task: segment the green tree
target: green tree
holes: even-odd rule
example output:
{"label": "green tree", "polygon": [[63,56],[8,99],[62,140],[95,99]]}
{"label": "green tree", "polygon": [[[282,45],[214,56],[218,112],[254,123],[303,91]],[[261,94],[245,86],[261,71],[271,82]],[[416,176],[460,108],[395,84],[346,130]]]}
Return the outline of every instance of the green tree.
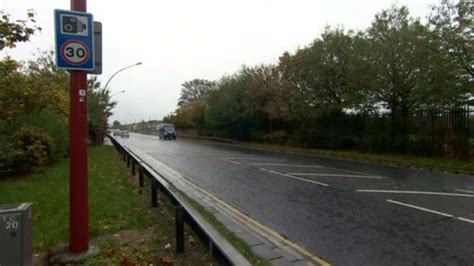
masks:
{"label": "green tree", "polygon": [[35,14],[33,10],[28,10],[27,14],[27,18],[24,20],[19,20],[13,21],[10,15],[3,10],[0,10],[0,51],[5,47],[14,48],[18,42],[24,42],[28,41],[33,34],[37,31],[41,31],[41,28],[35,25],[36,22],[34,18]]}
{"label": "green tree", "polygon": [[404,7],[393,7],[383,11],[375,16],[375,20],[366,32],[367,44],[364,55],[359,58],[365,59],[365,64],[359,64],[364,68],[366,79],[370,85],[368,99],[374,103],[380,103],[390,110],[392,125],[392,135],[398,148],[405,149],[407,144],[407,124],[410,113],[417,108],[452,101],[459,96],[461,87],[456,87],[458,76],[449,61],[438,50],[432,32],[417,19],[410,17],[408,9]]}
{"label": "green tree", "polygon": [[178,106],[180,107],[184,106],[189,105],[196,101],[203,101],[208,94],[215,86],[214,82],[202,79],[194,79],[194,80],[183,82],[181,92],[178,102]]}
{"label": "green tree", "polygon": [[116,103],[115,101],[111,101],[110,92],[109,90],[101,88],[101,84],[98,80],[97,76],[92,76],[94,77],[88,79],[88,120],[89,134],[92,140],[93,139],[95,144],[102,144],[102,135],[107,129],[107,123],[108,119],[112,114],[112,109],[115,107]]}
{"label": "green tree", "polygon": [[172,115],[173,123],[179,128],[203,128],[205,121],[205,116],[206,100],[209,94],[216,86],[215,82],[202,79],[194,79],[194,80],[183,82],[178,104],[178,108],[173,116]]}
{"label": "green tree", "polygon": [[121,128],[121,124],[118,120],[114,120],[112,126],[114,129],[120,129]]}
{"label": "green tree", "polygon": [[0,67],[3,75],[0,75],[0,111],[2,115],[0,119],[0,146],[2,150],[0,157],[0,175],[8,175],[14,173],[25,172],[41,166],[54,159],[66,155],[68,138],[67,137],[68,95],[67,87],[68,87],[67,73],[51,68],[51,60],[50,53],[45,52],[39,54],[35,60],[31,60],[28,64],[22,65],[7,57],[0,62]]}
{"label": "green tree", "polygon": [[223,137],[231,137],[239,139],[249,139],[251,134],[251,122],[245,111],[243,103],[243,80],[241,75],[236,74],[232,76],[223,77],[218,83],[218,89],[211,91],[208,98],[207,103],[206,115],[205,117],[207,126],[215,135]]}
{"label": "green tree", "polygon": [[291,56],[288,52],[283,53],[283,55],[279,57],[279,63],[277,67],[279,75],[275,82],[274,91],[272,95],[272,100],[268,107],[269,111],[271,117],[281,119],[287,121],[291,121],[295,124],[301,124],[308,120],[311,113],[311,101],[307,91],[301,83],[301,67],[305,58],[305,50],[301,49]]}
{"label": "green tree", "polygon": [[473,9],[474,7],[472,1],[460,1],[456,4],[449,0],[442,0],[439,4],[434,6],[429,17],[429,26],[431,26],[439,41],[441,50],[450,55],[456,62],[461,70],[472,80],[474,79],[474,28]]}
{"label": "green tree", "polygon": [[353,43],[352,32],[347,33],[342,29],[338,28],[334,29],[327,27],[320,38],[315,40],[312,45],[301,51],[304,57],[299,71],[300,89],[306,91],[311,101],[307,103],[317,112],[332,110],[341,110],[346,107],[350,107],[352,104],[350,95],[357,92],[352,85],[351,78],[353,78],[353,67],[351,63],[351,59],[353,55]]}

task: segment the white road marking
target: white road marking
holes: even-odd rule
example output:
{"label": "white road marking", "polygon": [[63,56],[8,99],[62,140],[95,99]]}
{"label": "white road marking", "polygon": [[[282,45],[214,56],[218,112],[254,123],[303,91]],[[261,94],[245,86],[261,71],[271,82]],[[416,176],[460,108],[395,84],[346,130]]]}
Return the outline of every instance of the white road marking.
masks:
{"label": "white road marking", "polygon": [[258,160],[275,161],[288,161],[285,159],[276,159],[260,157],[225,157],[225,159],[230,160]]}
{"label": "white road marking", "polygon": [[286,173],[290,175],[303,176],[321,176],[340,177],[345,177],[356,178],[375,179],[382,179],[382,177],[378,176],[357,175],[338,174],[334,174],[316,173]]}
{"label": "white road marking", "polygon": [[439,215],[447,217],[454,218],[455,216],[453,215],[437,211],[421,207],[418,206],[405,203],[389,199],[385,200],[390,203],[401,205],[403,206],[412,208],[428,212]]}
{"label": "white road marking", "polygon": [[325,183],[315,181],[302,178],[297,177],[282,173],[267,169],[263,168],[259,168],[260,170],[274,174],[281,175],[279,176],[284,176],[289,178],[294,179],[301,181],[302,181],[319,185],[329,187],[329,185]]}
{"label": "white road marking", "polygon": [[455,189],[456,191],[464,193],[469,193],[474,194],[474,191],[461,189]]}
{"label": "white road marking", "polygon": [[451,214],[446,213],[437,211],[430,209],[414,205],[401,202],[389,199],[385,200],[390,203],[391,203],[407,207],[416,209],[427,212],[435,214],[442,216],[456,219],[462,221],[474,224],[474,220],[472,220],[462,217],[455,216]]}
{"label": "white road marking", "polygon": [[470,197],[474,198],[474,195],[472,194],[451,193],[440,192],[420,191],[412,191],[392,190],[376,190],[362,189],[358,189],[357,192],[368,193],[382,193],[403,194],[413,194],[430,195],[449,196],[466,197]]}
{"label": "white road marking", "polygon": [[211,156],[215,157],[214,156],[220,157],[227,156],[225,157],[232,156],[239,156],[242,154],[236,153],[213,153],[199,152],[204,154],[210,156]]}
{"label": "white road marking", "polygon": [[250,165],[270,166],[284,166],[291,167],[308,168],[324,168],[324,166],[318,165],[311,165],[293,164],[289,164],[271,163],[247,163]]}
{"label": "white road marking", "polygon": [[[325,167],[327,168],[336,170],[345,172],[350,173],[361,175],[368,176],[374,176],[372,175],[371,174],[371,173],[362,172],[350,170],[344,169],[333,167]],[[388,178],[386,177],[380,176],[383,178]]]}
{"label": "white road marking", "polygon": [[229,162],[229,163],[241,165],[243,163],[239,162],[230,160],[222,159],[221,158],[222,161]]}
{"label": "white road marking", "polygon": [[458,219],[465,222],[472,223],[474,224],[474,220],[469,219],[462,217],[458,217]]}

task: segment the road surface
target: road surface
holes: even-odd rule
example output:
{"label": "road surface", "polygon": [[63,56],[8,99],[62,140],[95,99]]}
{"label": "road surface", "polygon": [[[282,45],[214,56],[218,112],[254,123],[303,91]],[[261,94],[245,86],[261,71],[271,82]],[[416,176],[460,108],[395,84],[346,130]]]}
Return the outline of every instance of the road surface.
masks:
{"label": "road surface", "polygon": [[237,145],[180,139],[176,141],[164,141],[155,136],[133,134],[127,139],[118,139],[121,143],[132,146],[159,160],[202,187],[315,254],[337,265],[474,265],[474,177],[444,173],[405,169],[314,157],[279,153],[247,148]]}

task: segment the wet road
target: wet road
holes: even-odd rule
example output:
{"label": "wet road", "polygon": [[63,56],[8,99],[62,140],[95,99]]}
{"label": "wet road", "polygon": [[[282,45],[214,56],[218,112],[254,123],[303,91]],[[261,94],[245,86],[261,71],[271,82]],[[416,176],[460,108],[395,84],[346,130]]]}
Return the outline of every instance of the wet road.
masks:
{"label": "wet road", "polygon": [[317,255],[337,265],[474,265],[474,177],[380,166],[351,162],[255,150],[233,145],[190,140],[162,141],[154,136],[131,134],[130,139],[117,139],[122,143],[136,148],[163,162],[194,182]]}

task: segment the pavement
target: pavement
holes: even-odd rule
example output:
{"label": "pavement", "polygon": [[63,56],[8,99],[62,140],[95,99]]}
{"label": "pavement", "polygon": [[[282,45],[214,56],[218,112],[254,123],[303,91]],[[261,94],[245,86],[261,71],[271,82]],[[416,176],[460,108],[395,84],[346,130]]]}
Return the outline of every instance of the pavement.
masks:
{"label": "pavement", "polygon": [[255,252],[276,265],[300,265],[333,263],[343,265],[408,265],[412,264],[431,265],[474,265],[474,178],[470,176],[393,167],[249,149],[238,145],[188,140],[160,141],[157,137],[134,134],[128,139],[118,139],[122,143],[138,151],[159,167],[174,175],[178,183],[182,183],[182,190],[196,199],[228,227],[249,244]]}

